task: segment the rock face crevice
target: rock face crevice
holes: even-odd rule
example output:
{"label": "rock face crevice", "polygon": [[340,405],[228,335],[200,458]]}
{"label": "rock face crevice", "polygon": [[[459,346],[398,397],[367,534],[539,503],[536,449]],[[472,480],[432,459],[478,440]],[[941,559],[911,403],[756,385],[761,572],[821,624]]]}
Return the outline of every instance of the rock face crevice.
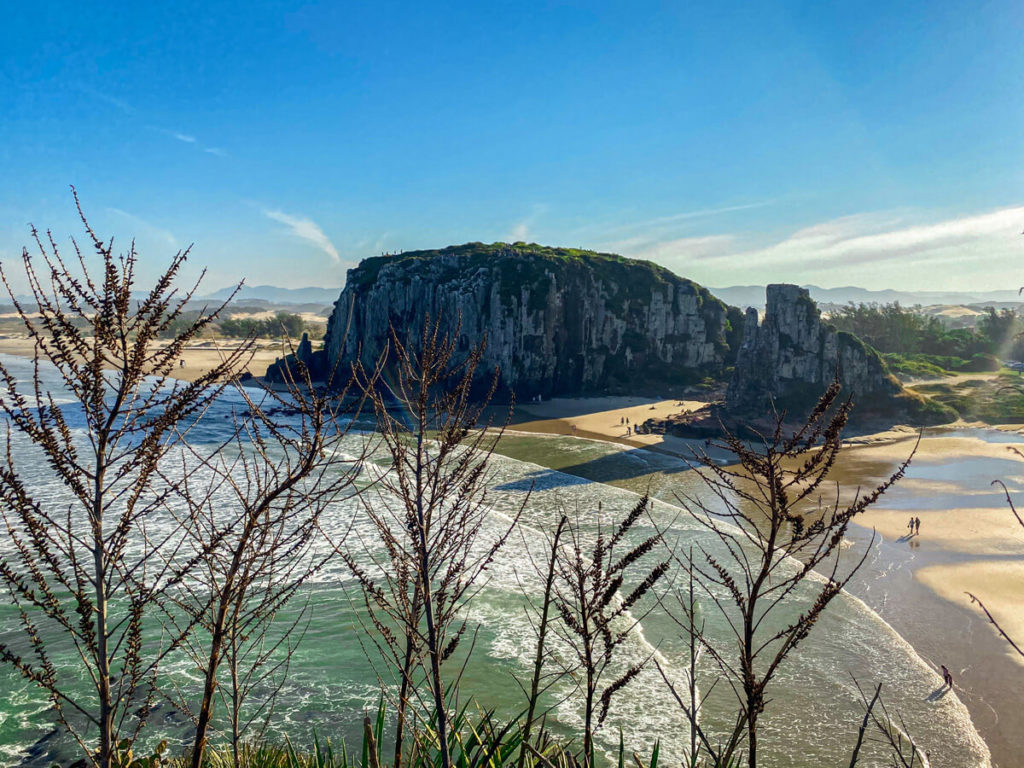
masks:
{"label": "rock face crevice", "polygon": [[813,406],[837,374],[845,395],[853,397],[855,419],[884,419],[894,423],[901,420],[924,424],[940,423],[956,417],[949,410],[907,391],[889,371],[878,353],[854,336],[823,322],[818,308],[806,289],[786,283],[767,286],[765,315],[759,324],[756,310],[748,308],[733,374],[727,391],[725,411],[735,417],[761,418],[769,413],[772,406],[802,415]]}
{"label": "rock face crevice", "polygon": [[721,374],[736,336],[727,307],[702,287],[653,264],[607,254],[518,243],[513,245],[474,243],[437,250],[366,259],[351,271],[328,325],[324,348],[327,366],[363,359],[364,364],[376,360],[387,342],[391,325],[405,338],[415,338],[422,330],[425,312],[443,318],[450,331],[459,326],[460,345],[467,348],[486,336],[487,344],[482,367],[486,376],[499,369],[499,391],[525,398],[678,387]]}

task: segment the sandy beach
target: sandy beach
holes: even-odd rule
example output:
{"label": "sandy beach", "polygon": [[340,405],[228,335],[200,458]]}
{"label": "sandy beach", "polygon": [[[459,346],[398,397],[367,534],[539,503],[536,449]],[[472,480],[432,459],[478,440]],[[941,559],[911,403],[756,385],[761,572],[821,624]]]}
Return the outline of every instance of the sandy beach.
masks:
{"label": "sandy beach", "polygon": [[[237,348],[241,340],[198,341],[186,348],[182,355],[185,365],[174,370],[174,377],[182,380],[192,381],[215,367],[222,359],[226,352]],[[285,353],[282,343],[264,340],[258,340],[254,346],[252,355],[240,372],[248,371],[254,376],[263,376],[268,366]],[[5,354],[23,357],[33,357],[34,342],[26,336],[0,336],[0,354]]]}
{"label": "sandy beach", "polygon": [[[1020,765],[1019,755],[1024,753],[1024,732],[1020,727],[1018,692],[1024,685],[1024,659],[1014,653],[966,593],[975,593],[1010,634],[1024,639],[1024,533],[1008,507],[1003,489],[992,481],[1005,481],[1015,499],[1024,498],[1024,461],[1011,449],[1024,447],[1019,427],[1002,429],[963,424],[951,429],[926,430],[905,478],[879,500],[878,504],[856,518],[850,537],[864,544],[875,531],[875,554],[853,590],[897,630],[934,669],[943,664],[953,671],[956,690],[992,751],[994,764],[1004,768]],[[832,475],[845,485],[859,484],[864,488],[885,478],[915,448],[915,435],[870,442],[849,449]],[[920,518],[920,532],[909,535],[909,518]]]}
{"label": "sandy beach", "polygon": [[634,427],[652,418],[663,419],[673,415],[698,409],[707,403],[699,400],[657,400],[648,398],[624,396],[608,396],[591,398],[555,398],[539,403],[521,403],[516,405],[514,430],[550,434],[559,434],[610,441],[626,445],[664,451],[688,457],[694,441],[669,435],[649,434],[635,434]]}
{"label": "sandy beach", "polygon": [[[910,474],[875,506],[857,518],[857,542],[866,543],[872,530],[883,538],[877,544],[886,563],[862,598],[896,628],[935,669],[942,662],[954,669],[960,694],[996,756],[1011,754],[1024,746],[1024,737],[1017,739],[1011,723],[985,713],[1006,712],[1015,686],[1024,678],[1024,660],[1014,655],[965,594],[976,593],[1008,631],[1024,641],[1024,532],[1008,509],[1001,489],[990,484],[1000,478],[1012,488],[1024,485],[1024,461],[1009,449],[1024,448],[1019,426],[1007,429],[998,440],[979,438],[976,425],[957,425],[960,431],[933,430],[919,443]],[[705,442],[666,435],[632,433],[632,428],[651,418],[661,419],[705,406],[704,401],[614,396],[593,398],[562,398],[517,404],[511,430],[600,440],[687,457]],[[851,488],[866,487],[887,477],[913,450],[919,434],[915,428],[896,427],[883,433],[853,437],[833,478]],[[174,374],[190,381],[215,365],[231,341],[208,341],[191,345],[182,356],[186,364]],[[245,369],[258,377],[284,351],[280,343],[260,342]],[[0,338],[0,353],[30,357],[33,346],[28,338]],[[921,518],[920,534],[908,535],[909,517]]]}
{"label": "sandy beach", "polygon": [[[972,606],[969,593],[978,597],[1000,625],[1018,644],[1024,647],[1024,562],[1017,560],[997,560],[981,563],[970,563],[928,566],[917,571],[914,576],[947,600],[957,603],[970,610],[978,610],[977,606]],[[1006,652],[1015,663],[1024,664],[1024,659],[1007,644]]]}
{"label": "sandy beach", "polygon": [[[853,590],[904,636],[936,671],[942,663],[954,670],[957,694],[964,700],[993,752],[996,766],[1018,765],[1011,757],[1024,749],[1024,737],[1014,723],[1015,692],[1024,680],[1024,660],[1014,654],[965,593],[974,592],[1011,634],[1024,641],[1024,532],[1008,509],[1003,491],[990,483],[1000,478],[1012,489],[1024,486],[1024,461],[1009,449],[1024,447],[1019,425],[1000,430],[978,424],[956,424],[953,428],[928,430],[920,442],[909,473],[872,508],[858,516],[851,536],[858,546],[866,545],[875,531],[876,556]],[[663,435],[626,435],[625,418],[632,424],[700,407],[703,402],[617,397],[584,399],[561,398],[518,406],[515,430],[598,439],[685,456],[697,442]],[[833,478],[852,491],[881,481],[909,456],[918,440],[918,429],[898,426],[884,432],[852,437]],[[908,535],[908,521],[911,516],[921,518],[920,534]]]}

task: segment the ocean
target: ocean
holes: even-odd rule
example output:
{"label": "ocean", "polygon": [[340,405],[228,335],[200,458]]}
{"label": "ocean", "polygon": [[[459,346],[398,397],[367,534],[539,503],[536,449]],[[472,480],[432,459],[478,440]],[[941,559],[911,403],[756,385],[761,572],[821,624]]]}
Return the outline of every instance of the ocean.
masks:
{"label": "ocean", "polygon": [[[483,537],[495,536],[522,507],[519,528],[499,554],[465,612],[476,633],[461,690],[462,702],[510,718],[523,711],[532,662],[534,635],[528,608],[541,589],[534,562],[543,555],[546,537],[564,511],[578,520],[582,530],[593,536],[597,519],[613,524],[647,491],[653,497],[652,518],[678,547],[700,546],[722,555],[722,547],[687,511],[678,498],[702,492],[700,480],[679,458],[571,436],[507,434],[491,464],[488,523]],[[780,671],[770,691],[760,739],[764,766],[803,768],[847,764],[863,712],[855,680],[867,690],[882,682],[888,708],[899,714],[935,767],[989,766],[989,754],[964,705],[954,696],[928,700],[939,682],[933,670],[893,628],[859,598],[843,594]],[[389,672],[367,638],[364,609],[354,580],[340,559],[334,559],[277,619],[283,625],[304,608],[309,619],[300,645],[292,651],[288,678],[279,695],[268,737],[302,745],[317,737],[356,744],[364,713],[377,710],[381,680],[390,681]],[[649,665],[615,703],[598,739],[598,747],[609,754],[618,748],[620,732],[628,750],[644,753],[660,739],[663,759],[676,762],[684,757],[688,738],[685,722],[656,671]],[[52,717],[43,698],[9,668],[0,669],[0,761],[11,766],[24,760],[25,750],[52,732]],[[685,679],[684,646],[675,626],[657,605],[645,604],[635,610],[636,627],[619,660],[620,668],[656,657],[672,678]],[[324,527],[369,566],[380,548],[357,495],[332,505]],[[719,674],[706,656],[698,667],[698,685],[711,692],[701,713],[705,729],[719,736],[731,730],[736,705],[725,681],[711,687]],[[548,692],[549,726],[560,735],[570,737],[582,723],[581,700],[569,677]],[[228,393],[207,414],[189,439],[198,444],[215,441],[223,433],[238,396]],[[63,491],[40,462],[26,461],[20,469],[48,503],[61,504]],[[188,731],[180,716],[164,705],[148,731],[182,740]],[[701,605],[709,637],[724,648],[732,641],[725,619],[705,599]],[[164,667],[165,678],[186,689],[198,679],[193,664],[181,656]],[[0,607],[0,641],[23,647],[13,607]],[[55,645],[59,669],[84,687],[87,682],[71,648]],[[361,465],[359,486],[365,487],[387,469],[385,456],[376,456]],[[348,437],[340,450],[354,458],[373,433],[368,422]],[[871,742],[862,766],[885,765],[877,743]],[[5,356],[4,361],[20,378],[30,375],[30,363]],[[0,535],[0,552],[9,554],[9,539]],[[647,522],[635,532],[638,537],[654,530]],[[557,642],[551,652],[557,658],[567,655]],[[49,741],[36,752],[51,756]]]}

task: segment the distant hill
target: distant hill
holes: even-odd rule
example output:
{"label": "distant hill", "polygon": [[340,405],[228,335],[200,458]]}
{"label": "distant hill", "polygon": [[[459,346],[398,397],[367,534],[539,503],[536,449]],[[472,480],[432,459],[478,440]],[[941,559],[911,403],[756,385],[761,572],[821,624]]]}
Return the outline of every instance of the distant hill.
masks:
{"label": "distant hill", "polygon": [[[245,285],[235,298],[235,302],[264,301],[274,304],[286,304],[290,305],[303,304],[331,305],[337,300],[341,290],[341,286],[326,288],[322,287],[284,288],[267,285],[251,286]],[[228,297],[234,289],[232,285],[201,297],[205,299],[222,300]]]}
{"label": "distant hill", "polygon": [[[884,304],[896,302],[906,306],[920,305],[925,306],[935,305],[1014,304],[1022,301],[1016,289],[992,291],[962,292],[901,291],[892,289],[872,290],[851,286],[827,289],[812,285],[801,286],[810,292],[810,297],[820,304],[875,303]],[[765,286],[732,286],[721,288],[709,288],[710,292],[725,303],[743,308],[748,306],[763,309],[765,305]]]}
{"label": "distant hill", "polygon": [[[803,285],[818,304],[877,303],[882,304],[898,302],[906,306],[965,305],[991,304],[996,306],[1020,303],[1022,298],[1015,289],[973,292],[950,292],[904,291],[892,289],[872,290],[851,286],[832,288]],[[258,303],[296,305],[303,304],[323,306],[333,305],[340,295],[342,287],[324,287],[284,288],[268,285],[243,286],[234,303]],[[749,285],[708,289],[714,296],[727,304],[741,308],[751,306],[763,310],[765,303],[765,286]],[[234,287],[227,287],[197,298],[201,299],[222,300],[229,295]]]}

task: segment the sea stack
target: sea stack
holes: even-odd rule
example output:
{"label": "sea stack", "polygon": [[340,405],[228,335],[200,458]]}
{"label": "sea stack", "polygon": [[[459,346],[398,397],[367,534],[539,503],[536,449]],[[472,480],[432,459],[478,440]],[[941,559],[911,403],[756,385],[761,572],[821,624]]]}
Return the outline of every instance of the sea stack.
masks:
{"label": "sea stack", "polygon": [[943,423],[955,419],[955,412],[907,391],[889,371],[878,353],[851,334],[836,329],[822,319],[818,308],[806,289],[790,284],[767,285],[765,313],[759,324],[756,309],[747,309],[742,341],[737,352],[736,364],[727,392],[725,411],[732,417],[763,418],[773,405],[802,418],[838,374],[844,395],[854,399],[854,421],[883,420],[891,424],[900,421],[917,424]]}

